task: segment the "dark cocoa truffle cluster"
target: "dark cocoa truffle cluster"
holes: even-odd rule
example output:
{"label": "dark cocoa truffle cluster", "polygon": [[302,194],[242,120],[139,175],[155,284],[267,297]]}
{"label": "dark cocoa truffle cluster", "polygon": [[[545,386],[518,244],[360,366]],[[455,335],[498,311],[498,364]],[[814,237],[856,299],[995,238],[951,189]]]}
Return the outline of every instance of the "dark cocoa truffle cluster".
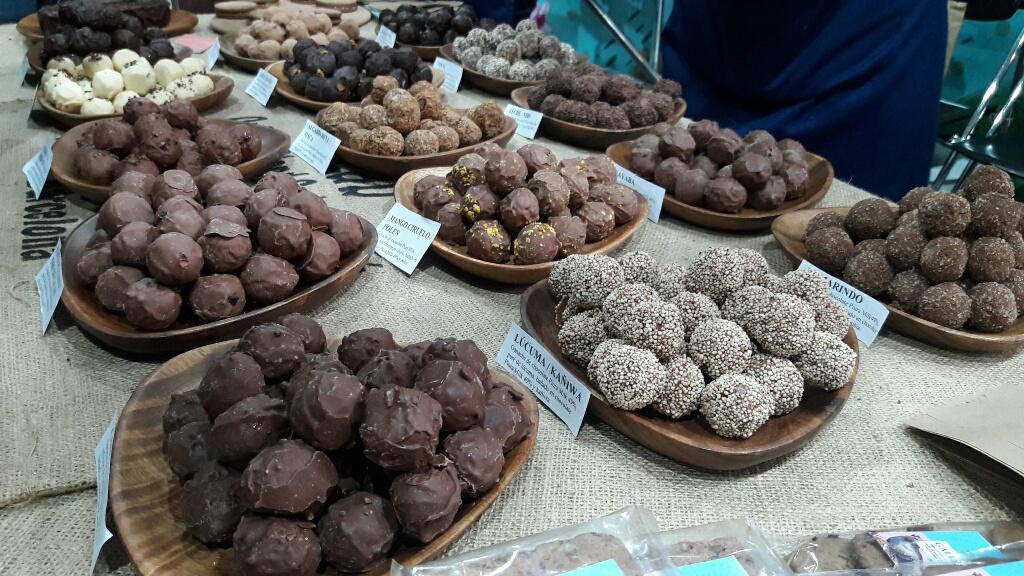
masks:
{"label": "dark cocoa truffle cluster", "polygon": [[297,41],[292,48],[292,57],[285,61],[284,70],[292,90],[310,99],[325,102],[358,102],[369,96],[374,87],[374,79],[379,76],[390,76],[396,81],[397,87],[405,89],[422,80],[430,82],[434,76],[431,67],[409,48],[383,48],[373,40],[363,39],[356,44],[346,40],[331,41],[324,47],[311,38]]}
{"label": "dark cocoa truffle cluster", "polygon": [[573,66],[581,62],[583,57],[568,44],[560,41],[557,37],[543,33],[532,19],[523,19],[513,27],[505,23],[489,28],[476,28],[455,39],[452,46],[455,56],[465,67],[490,77],[523,82],[544,80],[551,71],[562,66]]}
{"label": "dark cocoa truffle cluster", "polygon": [[184,484],[181,514],[188,534],[209,546],[232,546],[237,572],[244,576],[313,576],[322,566],[348,574],[386,567],[387,558],[402,540],[427,544],[451,526],[461,507],[493,489],[501,477],[506,454],[529,436],[534,428],[533,415],[520,391],[491,376],[486,357],[473,341],[442,338],[400,347],[386,328],[359,329],[340,340],[328,341],[318,322],[297,313],[249,329],[231,350],[212,360],[197,389],[173,395],[164,413],[165,453],[171,472]]}
{"label": "dark cocoa truffle cluster", "polygon": [[599,67],[589,64],[574,66],[565,66],[551,70],[547,75],[544,83],[533,88],[528,97],[528,106],[549,116],[570,123],[605,129],[620,130],[651,126],[669,119],[681,101],[681,86],[673,80],[662,80],[651,89],[645,88],[632,78],[625,75],[611,75]]}
{"label": "dark cocoa truffle cluster", "polygon": [[168,24],[170,19],[169,4],[160,0],[127,1],[123,0],[65,0],[57,4],[41,7],[38,12],[39,21],[43,32],[43,62],[64,55],[76,61],[90,54],[108,54],[118,49],[125,48],[135,51],[152,63],[162,58],[173,58],[174,50],[162,28]]}
{"label": "dark cocoa truffle cluster", "polygon": [[[967,179],[963,189],[951,194],[917,187],[902,198],[898,210],[880,199],[861,200],[844,217],[830,211],[817,215],[808,223],[805,238],[808,260],[866,293],[902,311],[949,328],[958,329],[966,327],[983,332],[1002,332],[1015,323],[1024,310],[1024,209],[1014,198],[1010,177],[998,168],[984,165]],[[867,247],[875,241],[877,248]]]}
{"label": "dark cocoa truffle cluster", "polygon": [[684,127],[658,124],[652,133],[631,142],[630,169],[645,179],[653,181],[683,203],[726,213],[736,213],[744,209],[768,211],[778,209],[786,202],[800,199],[808,193],[808,173],[806,152],[801,144],[791,139],[777,140],[765,130],[754,130],[742,138],[730,128],[720,128],[715,121],[701,120]]}
{"label": "dark cocoa truffle cluster", "polygon": [[422,214],[441,223],[439,238],[445,242],[466,247],[468,256],[490,262],[520,264],[540,264],[581,252],[585,244],[605,239],[618,227],[636,219],[642,200],[631,190],[617,183],[615,165],[604,155],[558,161],[551,150],[538,144],[528,144],[513,152],[491,144],[460,158],[446,177],[428,176],[415,183],[414,202]]}
{"label": "dark cocoa truffle cluster", "polygon": [[660,264],[646,252],[632,252],[615,259],[606,256],[572,255],[554,265],[549,282],[559,310],[558,348],[568,359],[587,369],[588,378],[614,407],[634,411],[650,407],[656,414],[676,419],[699,413],[716,433],[731,438],[750,438],[770,417],[788,414],[800,404],[806,387],[834,391],[848,384],[856,363],[856,353],[842,341],[851,327],[844,308],[831,300],[828,282],[819,272],[798,270],[779,278],[771,275],[765,258],[748,249],[713,248],[701,252],[688,268]]}
{"label": "dark cocoa truffle cluster", "polygon": [[483,140],[493,139],[505,131],[505,117],[501,108],[492,102],[485,102],[466,112],[447,107],[436,87],[425,81],[418,82],[407,90],[399,88],[395,79],[389,76],[380,76],[373,80],[373,89],[362,106],[335,103],[318,112],[316,119],[318,125],[338,137],[343,146],[368,154],[383,156],[419,156],[445,152],[474,145]]}
{"label": "dark cocoa truffle cluster", "polygon": [[313,284],[333,274],[362,244],[364,231],[360,219],[350,212],[329,208],[322,198],[302,187],[286,173],[266,172],[253,188],[244,182],[236,167],[215,163],[203,169],[195,179],[187,171],[172,169],[156,176],[141,172],[127,172],[112,183],[112,194],[99,210],[96,238],[82,254],[76,266],[77,278],[94,289],[99,301],[109,311],[125,314],[126,321],[143,330],[163,330],[178,322],[185,324],[210,322],[236,316],[245,311],[288,298],[300,284]]}
{"label": "dark cocoa truffle cluster", "polygon": [[386,27],[395,33],[397,42],[410,45],[435,47],[450,43],[460,35],[464,35],[481,22],[471,5],[466,4],[453,8],[449,6],[441,6],[426,8],[418,6],[402,4],[396,10],[384,9],[380,11],[379,19],[380,25]]}

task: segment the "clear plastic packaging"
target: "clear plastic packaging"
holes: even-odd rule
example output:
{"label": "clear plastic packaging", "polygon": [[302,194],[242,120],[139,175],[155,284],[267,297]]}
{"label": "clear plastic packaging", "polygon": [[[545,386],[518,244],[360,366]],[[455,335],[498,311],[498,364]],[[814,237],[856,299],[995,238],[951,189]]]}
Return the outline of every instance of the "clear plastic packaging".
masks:
{"label": "clear plastic packaging", "polygon": [[[657,531],[657,521],[653,513],[643,508],[630,506],[608,515],[577,525],[553,530],[413,567],[404,567],[396,562],[392,563],[391,576],[555,576],[586,567],[594,567],[593,575],[615,574],[615,566],[626,576],[642,576],[656,571],[664,554],[652,537]],[[602,566],[609,571],[599,571]]]}
{"label": "clear plastic packaging", "polygon": [[710,524],[663,532],[656,535],[660,545],[666,554],[667,568],[683,568],[670,571],[674,576],[691,574],[703,574],[712,568],[714,574],[727,575],[731,573],[742,574],[735,569],[739,566],[747,576],[787,576],[791,574],[783,562],[775,553],[762,533],[755,527],[743,520],[729,520]]}

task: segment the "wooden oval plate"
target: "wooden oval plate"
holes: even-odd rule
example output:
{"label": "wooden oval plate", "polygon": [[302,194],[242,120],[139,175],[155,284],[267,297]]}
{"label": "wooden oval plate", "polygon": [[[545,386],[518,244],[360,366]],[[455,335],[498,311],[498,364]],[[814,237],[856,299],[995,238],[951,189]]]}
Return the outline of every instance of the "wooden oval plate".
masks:
{"label": "wooden oval plate", "polygon": [[[207,369],[224,353],[234,347],[236,340],[206,346],[183,353],[163,364],[139,385],[126,404],[118,420],[112,448],[110,475],[110,503],[115,523],[131,561],[142,576],[214,576],[237,573],[231,549],[207,547],[187,534],[181,512],[182,486],[169,469],[162,448],[163,442],[162,417],[172,394],[196,389]],[[492,371],[494,379],[518,389],[523,395],[534,422],[531,434],[505,456],[505,466],[498,484],[488,492],[461,508],[452,526],[429,544],[422,546],[401,545],[389,560],[382,562],[367,572],[367,576],[384,576],[389,574],[391,558],[408,567],[431,560],[447,549],[475,523],[520,472],[534,449],[539,428],[539,413],[536,399],[519,381],[504,373]],[[342,338],[333,337],[328,340],[328,346],[335,350]]]}
{"label": "wooden oval plate", "polygon": [[[35,73],[41,75],[46,71],[46,64],[43,60],[42,52],[43,42],[34,42],[29,47],[27,53],[30,69]],[[175,51],[175,60],[180,61],[193,55],[192,49],[179,45],[174,45]],[[111,51],[107,56],[114,54]]]}
{"label": "wooden oval plate", "polygon": [[252,72],[256,72],[260,69],[266,68],[278,60],[267,60],[253,59],[239,54],[235,48],[234,44],[237,34],[228,34],[221,37],[221,55],[227,62],[241,69]]}
{"label": "wooden oval plate", "polygon": [[[94,216],[78,226],[69,236],[62,255],[62,264],[65,287],[61,297],[64,306],[82,329],[114,348],[133,354],[164,355],[239,336],[250,327],[289,313],[310,311],[332,298],[340,289],[354,281],[366,265],[377,243],[376,228],[362,217],[363,241],[358,250],[343,260],[338,271],[315,284],[300,286],[293,294],[284,300],[258,308],[248,308],[242,315],[204,324],[185,311],[171,328],[160,331],[146,331],[137,329],[121,315],[109,311],[100,304],[93,290],[78,279],[75,266],[95,230],[98,216]],[[188,309],[187,298],[184,298],[183,309]]]}
{"label": "wooden oval plate", "polygon": [[[227,100],[233,90],[234,82],[230,77],[217,74],[208,74],[214,83],[214,91],[201,97],[189,99],[200,113],[218,106]],[[45,99],[41,86],[36,93],[36,99],[40,107],[59,124],[66,127],[72,127],[90,121],[112,118],[119,118],[122,114],[115,114],[95,116],[85,116],[80,114],[63,112],[55,107]]]}
{"label": "wooden oval plate", "polygon": [[[808,193],[802,198],[786,202],[776,210],[764,211],[746,208],[735,214],[729,214],[687,204],[676,199],[671,191],[667,191],[663,203],[663,211],[679,219],[711,229],[739,232],[760,231],[770,228],[773,220],[781,215],[814,206],[823,199],[832,185],[834,174],[832,165],[824,158],[807,152],[806,157],[808,165]],[[627,169],[631,169],[631,142],[619,142],[608,147],[606,154],[617,164]]]}
{"label": "wooden oval plate", "polygon": [[[453,246],[435,237],[431,245],[431,250],[456,267],[469,273],[493,281],[507,284],[526,285],[547,278],[555,262],[527,265],[503,264],[487,262],[469,256],[465,246]],[[585,244],[581,252],[587,254],[607,254],[618,249],[644,225],[650,208],[645,198],[636,193],[640,210],[632,221],[616,228],[607,238],[598,242]],[[442,167],[426,168],[410,171],[399,178],[395,185],[395,198],[403,207],[420,214],[414,203],[414,185],[422,178],[429,175],[445,176],[452,167]]]}
{"label": "wooden oval plate", "polygon": [[[198,25],[198,18],[196,14],[185,10],[171,10],[169,23],[162,28],[168,37],[179,35],[183,34],[192,30]],[[44,37],[37,14],[34,12],[20,19],[16,26],[17,31],[27,38],[34,40],[40,40]]]}
{"label": "wooden oval plate", "polygon": [[[515,89],[543,84],[543,81],[516,81],[488,76],[463,65],[463,81],[484,91],[499,96],[508,97]],[[449,43],[440,48],[440,55],[453,62],[460,63],[459,59],[455,56],[453,45]]]}
{"label": "wooden oval plate", "polygon": [[833,420],[843,407],[853,388],[860,360],[858,342],[852,328],[842,340],[857,353],[857,361],[848,384],[837,391],[829,392],[808,387],[799,406],[791,413],[771,419],[749,439],[731,439],[718,436],[701,416],[674,420],[661,416],[648,409],[637,412],[626,411],[611,406],[596,387],[589,383],[586,371],[562,355],[558,345],[558,328],[555,322],[556,304],[545,279],[529,287],[521,296],[520,311],[524,328],[542,343],[557,361],[573,373],[592,392],[587,412],[595,415],[626,436],[654,451],[679,462],[713,470],[741,470],[791,453],[805,445]]}
{"label": "wooden oval plate", "polygon": [[[635,139],[653,130],[653,126],[620,130],[607,129],[591,127],[568,122],[545,115],[542,120],[539,129],[547,136],[555,140],[588,149],[605,149],[612,144],[619,142]],[[534,87],[525,86],[512,90],[511,99],[516,105],[530,110],[527,100],[529,93]],[[673,113],[665,122],[669,124],[674,124],[680,120],[685,113],[687,106],[685,100],[679,100]]]}
{"label": "wooden oval plate", "polygon": [[343,145],[339,146],[337,154],[344,162],[360,170],[374,175],[395,179],[412,170],[435,166],[451,166],[462,156],[473,152],[480,147],[488,143],[495,143],[503,147],[511,139],[517,128],[517,123],[513,119],[505,117],[504,129],[496,136],[473,145],[449,151],[426,155],[393,157],[374,155],[354,150]]}
{"label": "wooden oval plate", "polygon": [[[73,163],[74,154],[78,148],[78,142],[89,129],[94,121],[88,121],[73,127],[53,143],[53,161],[51,167],[51,175],[68,188],[81,194],[85,198],[101,204],[109,195],[111,186],[92,184],[78,177],[75,171]],[[286,153],[290,144],[290,137],[279,130],[258,124],[252,124],[262,137],[262,150],[256,158],[235,166],[246,177],[263,172]],[[216,119],[208,119],[211,123],[228,128],[238,122]]]}
{"label": "wooden oval plate", "polygon": [[[284,72],[284,61],[279,61],[270,65],[265,69],[278,79],[278,81],[275,87],[275,92],[293,103],[303,108],[316,111],[327,107],[333,102],[327,102],[309,99],[304,96],[297,93],[291,86]],[[432,83],[435,87],[439,87],[443,83],[444,77],[444,73],[436,68],[431,68],[433,74]],[[359,102],[351,102],[352,105],[359,105]]]}
{"label": "wooden oval plate", "polygon": [[[973,353],[987,353],[1012,351],[1024,345],[1024,318],[1020,318],[1005,331],[1000,333],[987,333],[964,329],[958,330],[939,325],[885,304],[890,313],[884,326],[908,337],[937,347]],[[785,253],[797,264],[806,258],[806,249],[803,239],[807,224],[811,218],[820,213],[830,211],[845,215],[850,208],[838,208],[810,209],[786,214],[776,219],[771,226],[772,234]]]}

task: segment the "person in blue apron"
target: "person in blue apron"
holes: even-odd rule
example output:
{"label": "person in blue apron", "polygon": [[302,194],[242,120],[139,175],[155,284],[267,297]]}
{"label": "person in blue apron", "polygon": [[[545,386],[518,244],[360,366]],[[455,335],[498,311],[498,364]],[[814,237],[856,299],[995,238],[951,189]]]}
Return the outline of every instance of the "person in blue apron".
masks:
{"label": "person in blue apron", "polygon": [[743,134],[752,129],[766,129],[779,138],[788,137],[801,141],[807,149],[827,158],[835,168],[836,176],[868,191],[895,200],[914,187],[926,184],[934,146],[947,34],[947,9],[945,0],[831,0],[815,2],[788,0],[749,1],[737,0],[677,0],[663,34],[665,76],[681,82],[688,105],[687,117],[712,119]]}

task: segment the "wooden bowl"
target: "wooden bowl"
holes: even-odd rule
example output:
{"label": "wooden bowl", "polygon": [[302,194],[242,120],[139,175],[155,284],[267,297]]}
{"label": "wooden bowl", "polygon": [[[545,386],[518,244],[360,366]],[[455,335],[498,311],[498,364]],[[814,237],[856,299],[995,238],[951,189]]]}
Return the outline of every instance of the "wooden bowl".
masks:
{"label": "wooden bowl", "polygon": [[[317,111],[329,106],[333,102],[327,102],[310,99],[297,93],[291,86],[284,72],[284,61],[278,61],[266,67],[267,71],[277,78],[278,81],[275,87],[275,92],[298,106],[311,110]],[[435,87],[439,87],[443,83],[444,77],[444,73],[436,68],[431,68],[433,74],[432,83]],[[358,101],[348,104],[359,105]]]}
{"label": "wooden bowl", "polygon": [[[493,281],[508,284],[525,285],[547,278],[555,262],[528,265],[502,264],[488,262],[469,256],[465,246],[453,246],[435,237],[431,245],[431,250],[439,256],[456,267],[469,273]],[[650,208],[645,198],[634,192],[638,200],[639,211],[632,221],[616,228],[608,237],[601,241],[585,244],[581,252],[587,254],[607,254],[618,249],[644,225]],[[426,168],[410,171],[399,178],[394,187],[396,201],[406,208],[419,214],[414,202],[414,185],[422,178],[429,175],[445,176],[452,167],[442,167]]]}
{"label": "wooden bowl", "polygon": [[[41,41],[30,44],[27,54],[30,68],[34,73],[41,75],[46,71],[46,64],[43,60],[43,44]],[[180,62],[182,60],[193,55],[192,49],[185,46],[178,45],[174,45],[175,53],[175,59]]]}
{"label": "wooden bowl", "polygon": [[[168,37],[180,35],[188,32],[194,29],[198,24],[198,19],[197,15],[191,12],[183,10],[171,10],[169,23],[162,28]],[[22,18],[16,25],[17,31],[27,38],[34,40],[41,40],[44,36],[36,13],[32,13]]]}
{"label": "wooden bowl", "polygon": [[[172,394],[196,389],[208,368],[225,352],[233,348],[236,340],[206,346],[186,352],[164,363],[138,386],[126,404],[118,420],[113,445],[110,470],[110,503],[115,524],[131,561],[142,576],[208,576],[238,574],[230,549],[207,547],[187,534],[181,512],[182,486],[169,469],[163,451],[162,417]],[[493,371],[494,379],[519,390],[523,395],[534,422],[531,434],[505,456],[505,466],[498,484],[475,500],[462,506],[452,526],[429,544],[421,546],[400,545],[391,558],[406,566],[416,565],[435,558],[448,548],[476,522],[521,471],[535,446],[539,427],[539,412],[535,397],[518,381],[504,373]],[[366,576],[389,575],[390,559],[373,567]],[[342,338],[335,337],[328,340],[329,349],[336,349]]]}
{"label": "wooden bowl", "polygon": [[517,123],[513,119],[505,117],[504,129],[496,136],[473,145],[449,151],[426,155],[393,157],[368,154],[340,145],[336,154],[346,163],[362,171],[378,176],[395,179],[412,170],[435,166],[451,166],[462,156],[473,152],[487,143],[495,143],[502,147],[511,139],[517,128]]}
{"label": "wooden bowl", "polygon": [[[463,65],[463,73],[462,80],[477,88],[489,93],[504,97],[508,97],[515,89],[543,84],[543,81],[516,81],[488,76]],[[440,48],[440,55],[446,59],[456,63],[460,62],[453,51],[453,45],[449,43]]]}
{"label": "wooden bowl", "polygon": [[[653,125],[639,128],[632,128],[624,130],[618,130],[590,127],[568,122],[544,115],[538,129],[547,136],[555,140],[588,149],[605,149],[612,144],[629,140],[633,140],[653,130]],[[527,98],[533,86],[524,86],[511,91],[511,100],[518,106],[529,109]],[[674,124],[682,118],[686,110],[686,104],[685,100],[679,100],[673,113],[665,122],[669,124]]]}
{"label": "wooden bowl", "polygon": [[[189,99],[199,112],[207,111],[225,102],[233,90],[234,82],[230,77],[217,74],[208,74],[214,82],[214,91],[201,97]],[[41,86],[36,93],[36,99],[42,109],[59,124],[66,127],[72,127],[90,121],[112,118],[120,118],[122,114],[114,114],[95,116],[85,116],[80,114],[63,112],[55,107],[45,99]]]}
{"label": "wooden bowl", "polygon": [[[744,208],[739,213],[729,214],[687,204],[676,199],[671,191],[667,191],[663,203],[663,212],[685,221],[707,228],[735,232],[748,232],[765,230],[771,227],[772,221],[781,215],[814,206],[823,199],[832,185],[834,174],[832,165],[824,158],[807,152],[806,157],[808,165],[808,192],[803,198],[787,201],[777,209],[766,211]],[[617,164],[631,171],[631,142],[619,142],[608,147],[606,154]]]}
{"label": "wooden bowl", "polygon": [[221,55],[226,62],[241,69],[252,72],[257,72],[259,69],[266,68],[278,60],[267,60],[253,59],[239,54],[235,48],[234,43],[238,35],[234,33],[222,36],[221,41]]}
{"label": "wooden bowl", "polygon": [[96,297],[93,289],[81,282],[75,272],[75,265],[95,230],[98,215],[81,223],[69,236],[62,255],[62,263],[65,288],[61,298],[65,307],[81,328],[112,347],[132,354],[165,355],[239,336],[250,327],[293,312],[306,312],[316,308],[330,299],[342,288],[355,280],[366,265],[376,246],[377,236],[375,227],[361,217],[363,241],[358,250],[343,260],[338,271],[315,284],[300,286],[293,294],[284,300],[258,308],[248,307],[242,315],[213,322],[203,323],[186,311],[188,307],[187,300],[183,303],[183,313],[177,322],[168,329],[160,331],[141,330],[128,323],[124,316],[105,309]]}
{"label": "wooden bowl", "polygon": [[[953,329],[929,321],[908,313],[886,304],[889,314],[884,326],[908,337],[937,347],[973,353],[987,353],[1012,351],[1024,345],[1024,318],[1020,318],[1002,333],[987,333],[964,329]],[[850,208],[827,208],[802,210],[781,216],[773,222],[771,228],[773,236],[786,254],[796,263],[806,259],[806,249],[803,239],[807,224],[812,217],[820,213],[830,211],[845,215]]]}
{"label": "wooden bowl", "polygon": [[592,393],[587,412],[595,415],[626,436],[654,451],[682,463],[713,470],[741,470],[792,453],[806,444],[831,422],[842,409],[852,390],[859,366],[859,345],[852,328],[842,340],[857,353],[857,360],[848,384],[837,391],[829,392],[808,387],[800,404],[793,412],[771,419],[749,439],[731,439],[718,436],[701,416],[675,420],[659,415],[649,408],[638,412],[625,411],[611,406],[596,387],[589,383],[586,371],[562,355],[558,345],[558,327],[555,323],[556,303],[548,288],[548,280],[543,280],[528,288],[521,297],[520,312],[524,328],[546,347],[553,357],[574,374]]}
{"label": "wooden bowl", "polygon": [[[85,198],[98,203],[105,201],[110,192],[110,186],[92,184],[78,177],[73,164],[74,155],[78,147],[78,142],[91,127],[94,121],[87,121],[72,128],[53,143],[53,161],[51,167],[51,175],[67,188],[79,193]],[[262,137],[262,150],[256,158],[235,166],[245,177],[263,172],[287,152],[290,142],[290,137],[279,130],[258,124],[252,124]],[[208,119],[208,122],[228,128],[239,123],[220,119]]]}

